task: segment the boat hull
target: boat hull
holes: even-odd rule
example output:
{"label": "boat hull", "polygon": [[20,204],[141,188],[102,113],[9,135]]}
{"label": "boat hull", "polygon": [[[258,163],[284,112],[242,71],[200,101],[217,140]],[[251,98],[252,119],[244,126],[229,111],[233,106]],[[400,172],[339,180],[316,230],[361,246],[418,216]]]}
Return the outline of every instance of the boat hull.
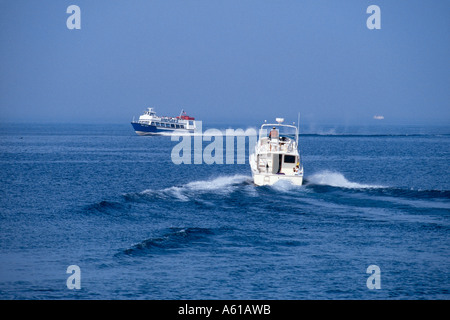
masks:
{"label": "boat hull", "polygon": [[144,124],[137,122],[131,122],[132,125],[134,130],[135,130],[136,134],[143,136],[144,135],[167,135],[173,133],[174,131],[181,132],[191,133],[195,131],[192,129],[184,129],[176,128],[178,129],[172,128],[160,127],[153,125]]}
{"label": "boat hull", "polygon": [[298,185],[301,186],[303,182],[303,176],[301,175],[283,175],[277,174],[257,173],[253,173],[253,178],[255,185],[261,186],[268,185],[272,185],[280,181],[288,181],[294,185]]}

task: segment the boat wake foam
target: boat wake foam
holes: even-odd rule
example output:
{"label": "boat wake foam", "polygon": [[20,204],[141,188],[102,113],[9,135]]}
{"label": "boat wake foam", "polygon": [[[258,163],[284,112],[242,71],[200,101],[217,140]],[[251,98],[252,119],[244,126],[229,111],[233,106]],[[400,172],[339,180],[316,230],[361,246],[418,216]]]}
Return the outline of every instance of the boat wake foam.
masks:
{"label": "boat wake foam", "polygon": [[294,191],[303,190],[302,186],[296,185],[291,182],[292,181],[286,180],[280,180],[271,185],[267,185],[263,187],[269,188],[272,190],[274,190],[282,193],[285,192]]}
{"label": "boat wake foam", "polygon": [[182,201],[189,201],[193,198],[206,194],[214,194],[227,195],[237,190],[243,186],[251,184],[251,177],[242,175],[236,175],[232,176],[224,176],[209,180],[193,181],[181,186],[175,186],[159,190],[148,189],[140,193],[143,195],[175,199]]}
{"label": "boat wake foam", "polygon": [[[281,204],[280,210],[286,210],[286,204],[294,203],[299,199],[304,203],[311,203],[318,206],[338,204],[345,202],[350,206],[367,207],[383,207],[418,210],[434,208],[436,214],[443,214],[447,217],[450,206],[450,190],[416,190],[412,188],[386,186],[371,184],[366,184],[350,181],[340,172],[325,170],[311,175],[304,180],[304,185],[300,187],[292,184],[288,181],[280,181],[270,186],[258,187],[254,185],[251,177],[246,175],[221,176],[209,179],[194,181],[181,185],[162,188],[148,189],[141,192],[122,194],[120,198],[103,200],[83,207],[83,212],[94,214],[105,214],[114,218],[128,217],[134,219],[134,213],[143,210],[147,215],[149,203],[154,213],[164,212],[175,206],[177,201],[187,205],[193,204],[194,208],[201,207],[225,210],[238,210],[238,206],[242,209],[247,207],[252,209],[257,205],[263,206],[272,201]],[[154,247],[161,243],[157,240],[142,243],[142,247],[148,245]],[[315,202],[316,196],[325,201]],[[331,188],[341,188],[335,191]]]}
{"label": "boat wake foam", "polygon": [[322,185],[326,185],[334,187],[346,188],[353,189],[365,189],[370,188],[374,189],[381,188],[386,188],[386,186],[378,185],[363,184],[355,182],[352,182],[346,179],[344,175],[338,172],[334,172],[326,170],[312,175],[307,178],[308,184]]}

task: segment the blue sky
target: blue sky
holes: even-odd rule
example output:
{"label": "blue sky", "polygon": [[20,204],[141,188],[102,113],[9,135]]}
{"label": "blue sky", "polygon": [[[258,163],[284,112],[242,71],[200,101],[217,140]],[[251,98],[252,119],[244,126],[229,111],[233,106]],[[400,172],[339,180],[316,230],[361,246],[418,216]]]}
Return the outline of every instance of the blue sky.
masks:
{"label": "blue sky", "polygon": [[[89,1],[0,0],[0,122],[127,123],[148,106],[154,107],[159,114],[178,115],[182,107],[195,118],[211,122],[256,122],[281,116],[295,120],[299,111],[303,122],[331,124],[368,124],[377,122],[411,124],[433,123],[450,124],[450,59],[450,1],[409,1],[353,0],[344,1],[202,0],[164,1],[139,0]],[[373,3],[381,8],[381,30],[368,30],[366,8]],[[81,8],[81,30],[71,30],[66,27],[67,7],[74,4]],[[373,115],[383,115],[385,120],[374,120]]]}

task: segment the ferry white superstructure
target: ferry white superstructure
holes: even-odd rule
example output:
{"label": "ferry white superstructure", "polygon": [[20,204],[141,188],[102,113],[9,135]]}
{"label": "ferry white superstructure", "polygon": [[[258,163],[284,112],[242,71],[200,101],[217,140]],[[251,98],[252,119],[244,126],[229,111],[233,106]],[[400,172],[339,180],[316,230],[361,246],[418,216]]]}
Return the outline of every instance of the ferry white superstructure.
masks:
{"label": "ferry white superstructure", "polygon": [[195,118],[188,116],[183,109],[178,117],[157,116],[153,108],[149,108],[140,116],[138,121],[132,121],[131,123],[135,131],[139,135],[152,135],[167,134],[171,133],[176,130],[180,131],[184,131],[189,133],[193,133],[196,129]]}

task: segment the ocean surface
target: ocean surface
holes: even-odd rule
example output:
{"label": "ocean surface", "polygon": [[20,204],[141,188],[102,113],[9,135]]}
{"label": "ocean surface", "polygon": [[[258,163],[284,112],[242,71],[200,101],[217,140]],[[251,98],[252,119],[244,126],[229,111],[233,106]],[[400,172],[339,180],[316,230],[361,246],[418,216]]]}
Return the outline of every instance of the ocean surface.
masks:
{"label": "ocean surface", "polygon": [[[247,150],[245,164],[173,164],[171,151],[178,142],[166,137],[142,137],[135,134],[130,125],[1,124],[0,129],[0,299],[343,299],[450,299],[450,127],[375,126],[371,127],[329,127],[301,129],[300,144],[305,174],[304,186],[296,187],[287,183],[258,187],[252,183]],[[69,289],[67,267],[78,265],[80,289]],[[379,267],[378,289],[369,289],[367,268],[373,264]],[[203,150],[211,142],[203,141]]]}

